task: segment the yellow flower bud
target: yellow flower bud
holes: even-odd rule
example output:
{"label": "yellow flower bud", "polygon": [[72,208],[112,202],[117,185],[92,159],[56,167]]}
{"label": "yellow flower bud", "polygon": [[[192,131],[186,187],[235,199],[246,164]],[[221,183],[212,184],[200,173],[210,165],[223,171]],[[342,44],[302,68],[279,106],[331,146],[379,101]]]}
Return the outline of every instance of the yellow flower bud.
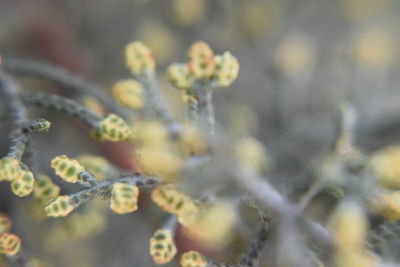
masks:
{"label": "yellow flower bud", "polygon": [[142,84],[136,80],[130,79],[125,80],[121,80],[116,83],[112,88],[112,93],[115,100],[122,105],[130,108],[136,110],[142,108],[144,104],[143,89]]}
{"label": "yellow flower bud", "polygon": [[27,168],[25,169],[21,169],[20,176],[16,179],[15,179],[11,182],[11,186],[12,190],[17,196],[22,197],[29,195],[33,190],[35,180],[33,174]]}
{"label": "yellow flower bud", "polygon": [[188,52],[189,60],[195,60],[199,59],[200,60],[212,57],[214,56],[214,54],[212,50],[208,44],[206,42],[202,41],[197,41],[190,47]]}
{"label": "yellow flower bud", "polygon": [[160,186],[153,190],[151,196],[152,200],[163,210],[169,213],[175,214],[179,214],[183,208],[184,204],[190,199],[185,194],[179,191],[174,187],[171,185],[167,185],[169,186]]}
{"label": "yellow flower bud", "polygon": [[19,163],[18,159],[5,157],[0,160],[0,181],[11,181],[19,177],[21,170],[20,165],[19,167]]}
{"label": "yellow flower bud", "polygon": [[243,138],[235,145],[234,150],[236,156],[237,156],[239,165],[244,168],[254,171],[259,171],[267,167],[267,156],[264,148],[261,142],[260,142],[254,138],[250,137]]}
{"label": "yellow flower bud", "polygon": [[137,210],[137,201],[139,193],[139,190],[137,186],[131,185],[124,183],[115,183],[113,186],[111,200],[111,209],[116,213],[120,214],[124,214],[132,212]]}
{"label": "yellow flower bud", "polygon": [[236,216],[233,207],[229,203],[225,202],[218,202],[213,204],[202,212],[187,228],[184,228],[185,232],[187,232],[189,236],[199,240],[204,243],[211,247],[216,247],[220,248],[228,244],[232,240],[233,232],[233,228]]}
{"label": "yellow flower bud", "polygon": [[378,69],[387,67],[393,59],[394,51],[394,41],[391,37],[390,33],[384,29],[376,28],[372,28],[363,32],[355,41],[353,45],[353,53],[355,60],[357,60],[360,65],[371,68]]}
{"label": "yellow flower bud", "polygon": [[107,178],[107,174],[110,168],[110,165],[107,160],[102,157],[88,154],[83,154],[85,155],[78,156],[77,159],[82,166],[89,172],[94,175],[94,176],[100,180],[103,180]]}
{"label": "yellow flower bud", "polygon": [[197,78],[207,78],[211,77],[214,73],[216,65],[216,63],[213,52],[207,43],[202,41],[198,41],[191,46],[188,54],[189,58],[189,62],[188,64],[190,72]]}
{"label": "yellow flower bud", "polygon": [[78,181],[79,177],[79,173],[85,170],[83,166],[76,160],[68,158],[65,154],[61,156],[55,157],[51,162],[51,167],[55,170],[56,174],[62,178],[64,180],[71,183],[75,183]]}
{"label": "yellow flower bud", "polygon": [[172,84],[174,86],[180,89],[187,89],[191,88],[194,84],[195,80],[195,78],[189,70],[188,66],[189,65],[185,64],[174,63],[168,67],[167,74],[168,79]]}
{"label": "yellow flower bud", "polygon": [[21,241],[18,236],[15,235],[10,233],[1,232],[0,235],[0,254],[3,254],[8,256],[12,256],[16,255],[19,251],[21,246]]}
{"label": "yellow flower bud", "polygon": [[281,11],[281,1],[243,1],[239,3],[235,9],[236,11],[236,16],[235,20],[240,31],[247,38],[251,40],[257,38],[264,37],[273,31],[270,31],[275,28],[280,18],[282,18]]}
{"label": "yellow flower bud", "polygon": [[181,148],[186,155],[196,155],[201,154],[206,152],[207,148],[207,144],[204,137],[202,133],[195,125],[191,124],[184,124],[180,133],[179,144]]}
{"label": "yellow flower bud", "polygon": [[276,54],[275,60],[278,67],[282,72],[288,75],[297,75],[302,73],[307,72],[314,66],[315,56],[312,44],[309,40],[303,37],[296,36],[292,36],[286,40],[280,45]]}
{"label": "yellow flower bud", "polygon": [[29,123],[29,124],[27,127],[28,130],[32,132],[38,132],[47,131],[49,130],[51,126],[51,122],[45,119],[37,119],[33,121]]}
{"label": "yellow flower bud", "polygon": [[150,254],[153,260],[157,264],[165,264],[171,261],[175,255],[177,251],[173,238],[171,231],[166,229],[161,229],[156,231],[150,240]]}
{"label": "yellow flower bud", "polygon": [[200,22],[203,18],[206,13],[207,7],[207,1],[203,0],[172,0],[171,3],[171,8],[172,18],[179,26],[188,27]]}
{"label": "yellow flower bud", "polygon": [[203,209],[203,204],[200,202],[192,199],[172,186],[162,186],[154,189],[151,196],[153,201],[163,210],[169,213],[177,215],[177,218],[180,223],[185,226],[188,226],[194,223],[197,219],[200,213]]}
{"label": "yellow flower bud", "polygon": [[60,196],[58,197],[47,205],[44,209],[47,217],[62,217],[66,216],[71,212],[72,212],[74,208],[70,200],[69,196],[63,195],[65,196]]}
{"label": "yellow flower bud", "polygon": [[215,72],[214,77],[219,87],[227,87],[232,84],[233,81],[237,78],[239,71],[239,63],[237,59],[229,52],[225,52],[222,56],[218,54],[215,58],[216,62],[216,68]]}
{"label": "yellow flower bud", "polygon": [[136,75],[145,75],[154,72],[155,68],[155,62],[154,58],[150,49],[141,42],[136,41],[127,45],[125,51],[125,58],[127,66],[131,69],[132,73]]}
{"label": "yellow flower bud", "polygon": [[114,114],[107,114],[100,123],[96,132],[99,136],[100,140],[107,141],[122,141],[126,139],[131,136],[131,132],[130,128],[123,119],[118,116]]}
{"label": "yellow flower bud", "polygon": [[175,56],[176,51],[179,46],[178,40],[175,35],[172,28],[165,24],[161,22],[157,22],[151,18],[142,22],[137,29],[137,38],[143,41],[151,50],[157,63],[165,63]]}
{"label": "yellow flower bud", "polygon": [[400,188],[400,146],[390,146],[385,148],[384,148],[373,154],[371,158],[370,165],[372,169],[376,175],[380,184],[388,188]]}
{"label": "yellow flower bud", "polygon": [[186,200],[181,210],[176,214],[177,216],[178,222],[182,225],[187,227],[192,225],[197,221],[199,217],[205,209],[204,205],[201,201],[195,200],[189,197],[187,197],[187,202]]}
{"label": "yellow flower bud", "polygon": [[176,179],[176,177],[183,164],[182,159],[177,155],[168,149],[167,148],[153,147],[144,147],[144,148],[137,150],[136,153],[137,160],[140,168],[144,174],[149,175],[159,176],[168,179]]}
{"label": "yellow flower bud", "polygon": [[132,136],[134,141],[138,143],[142,146],[151,147],[163,147],[167,146],[168,142],[168,133],[166,127],[161,123],[157,121],[139,121],[132,126]]}
{"label": "yellow flower bud", "polygon": [[362,247],[367,234],[368,222],[366,217],[360,205],[352,201],[345,200],[338,208],[335,213],[331,222],[331,228],[336,241],[337,248],[350,250]]}
{"label": "yellow flower bud", "polygon": [[391,192],[385,193],[378,197],[377,202],[378,208],[383,216],[384,217],[389,220],[399,220],[400,218],[400,191],[393,191]]}
{"label": "yellow flower bud", "polygon": [[34,187],[34,194],[36,199],[42,204],[46,204],[50,201],[54,199],[59,195],[60,191],[60,187],[52,182],[52,180],[48,177],[44,175],[41,175],[37,180]]}
{"label": "yellow flower bud", "polygon": [[0,213],[0,232],[8,232],[11,228],[12,221],[11,220],[8,216],[2,213]]}
{"label": "yellow flower bud", "polygon": [[199,253],[195,251],[190,251],[183,254],[182,255],[180,259],[180,265],[183,267],[206,267],[207,265],[207,260],[204,256]]}

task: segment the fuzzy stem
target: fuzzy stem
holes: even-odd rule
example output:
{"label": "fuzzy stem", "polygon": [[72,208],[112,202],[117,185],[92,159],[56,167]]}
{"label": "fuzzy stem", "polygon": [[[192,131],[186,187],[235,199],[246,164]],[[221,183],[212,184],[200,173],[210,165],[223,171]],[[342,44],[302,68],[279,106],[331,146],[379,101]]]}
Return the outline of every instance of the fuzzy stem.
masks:
{"label": "fuzzy stem", "polygon": [[29,123],[24,122],[20,124],[18,130],[14,131],[13,135],[11,137],[12,141],[11,143],[10,150],[7,156],[8,157],[14,158],[20,160],[26,151],[29,143],[29,136],[30,134],[40,132],[44,130],[42,129],[41,128],[41,123],[42,119],[38,119],[40,120],[34,120]]}
{"label": "fuzzy stem", "polygon": [[111,97],[107,94],[105,89],[101,88],[81,79],[80,77],[62,69],[47,63],[38,62],[31,60],[12,57],[6,57],[2,56],[2,67],[11,72],[36,77],[54,82],[62,86],[73,90],[81,94],[94,96],[96,98],[110,110],[115,113],[126,119],[131,117],[127,110],[116,104]]}
{"label": "fuzzy stem", "polygon": [[105,193],[111,190],[111,188],[112,182],[108,181],[107,181],[100,183],[88,189],[85,189],[73,194],[69,195],[70,198],[73,205],[75,209],[85,202],[86,202],[94,198],[103,193]]}
{"label": "fuzzy stem", "polygon": [[24,103],[29,106],[36,106],[55,110],[60,111],[80,119],[92,128],[97,128],[99,123],[101,119],[98,115],[87,109],[83,106],[70,99],[63,97],[51,94],[39,93],[33,93],[29,94],[22,94],[21,97]]}
{"label": "fuzzy stem", "polygon": [[212,141],[215,137],[215,115],[212,100],[213,93],[212,88],[206,81],[200,81],[191,89],[197,100],[197,109],[196,122],[200,127],[210,138]]}
{"label": "fuzzy stem", "polygon": [[78,176],[79,176],[79,181],[82,185],[91,187],[96,186],[99,182],[95,177],[88,172],[87,171],[84,171],[80,172]]}
{"label": "fuzzy stem", "polygon": [[129,174],[121,177],[113,181],[114,183],[119,182],[126,183],[140,187],[153,187],[160,183],[161,183],[161,179],[160,179],[156,177],[146,176],[139,174],[135,173],[133,174]]}
{"label": "fuzzy stem", "polygon": [[238,170],[233,176],[240,186],[250,193],[265,207],[277,213],[280,217],[284,216],[288,216],[288,214],[292,214],[306,229],[320,244],[328,248],[333,244],[332,237],[328,231],[320,225],[308,219],[304,218],[299,210],[291,204],[274,188],[266,180],[254,173],[251,173]]}
{"label": "fuzzy stem", "polygon": [[301,211],[305,209],[309,204],[314,197],[319,193],[323,185],[320,179],[317,180],[312,182],[312,183],[307,190],[301,197],[298,202],[300,202],[299,203],[297,207],[299,211]]}
{"label": "fuzzy stem", "polygon": [[188,102],[188,116],[190,121],[198,121],[198,102],[197,100],[192,98],[193,97],[189,97]]}
{"label": "fuzzy stem", "polygon": [[354,158],[354,155],[360,154],[354,144],[354,135],[355,127],[357,119],[357,114],[354,108],[349,105],[343,104],[340,109],[340,123],[338,128],[338,132],[336,142],[332,151],[338,156],[345,159],[349,158]]}
{"label": "fuzzy stem", "polygon": [[210,135],[213,137],[215,137],[215,114],[213,105],[212,100],[212,90],[210,89],[209,88],[206,92],[206,102],[207,118],[208,126],[210,130]]}
{"label": "fuzzy stem", "polygon": [[172,236],[175,236],[175,234],[177,227],[178,223],[176,215],[172,214],[169,214],[165,222],[161,228],[161,229],[165,229],[170,231],[172,234]]}
{"label": "fuzzy stem", "polygon": [[259,231],[258,232],[256,237],[252,240],[250,245],[246,251],[241,257],[241,258],[238,265],[240,267],[251,267],[256,266],[256,261],[258,260],[260,251],[264,246],[268,238],[269,232],[266,225],[263,225]]}
{"label": "fuzzy stem", "polygon": [[14,158],[20,161],[26,149],[28,142],[28,137],[27,135],[23,133],[22,128],[20,128],[20,129],[13,132],[11,136],[11,140],[12,139],[9,152],[6,157]]}
{"label": "fuzzy stem", "polygon": [[160,90],[155,81],[155,77],[151,76],[139,76],[138,78],[145,88],[144,93],[146,101],[146,105],[150,116],[161,120],[168,124],[174,124],[176,123],[173,118],[162,95]]}
{"label": "fuzzy stem", "polygon": [[111,181],[110,180],[104,181],[100,181],[102,182],[96,180],[97,183],[91,187],[80,191],[76,193],[69,195],[75,208],[79,207],[83,203],[88,201],[100,195],[110,197],[110,193],[112,189],[112,185],[119,182],[134,185],[140,187],[152,187],[156,185],[162,181],[157,178],[153,177],[149,177],[136,174],[131,175],[127,175]]}
{"label": "fuzzy stem", "polygon": [[27,136],[23,132],[22,127],[27,119],[25,108],[22,103],[18,97],[18,87],[14,81],[1,71],[0,74],[0,92],[3,96],[4,101],[8,107],[8,113],[12,124],[10,134],[11,143],[10,146],[9,151],[6,157],[12,157],[17,159],[21,159],[26,146],[27,141]]}

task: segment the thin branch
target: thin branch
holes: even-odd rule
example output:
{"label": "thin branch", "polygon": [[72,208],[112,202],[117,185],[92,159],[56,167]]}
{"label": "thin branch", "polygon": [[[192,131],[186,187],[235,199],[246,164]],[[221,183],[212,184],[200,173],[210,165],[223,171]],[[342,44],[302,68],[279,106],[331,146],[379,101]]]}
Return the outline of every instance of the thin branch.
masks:
{"label": "thin branch", "polygon": [[191,88],[191,92],[194,96],[196,100],[196,109],[192,111],[190,110],[194,108],[189,105],[189,112],[197,112],[197,114],[192,114],[191,117],[195,119],[195,121],[205,133],[209,136],[212,141],[215,136],[215,114],[213,105],[212,100],[213,92],[213,88],[207,82],[203,81],[199,81]]}
{"label": "thin branch", "polygon": [[215,114],[213,105],[212,100],[213,93],[211,89],[208,89],[206,92],[205,98],[206,102],[207,118],[207,120],[210,132],[211,137],[215,138]]}
{"label": "thin branch", "polygon": [[162,182],[160,179],[155,177],[151,177],[135,174],[130,174],[132,175],[123,176],[117,179],[113,180],[100,181],[96,180],[96,184],[90,188],[84,189],[76,193],[69,195],[71,201],[75,208],[79,207],[82,204],[96,197],[101,196],[108,198],[111,196],[110,194],[112,187],[115,183],[125,183],[136,186],[141,187],[153,187]]}
{"label": "thin branch", "polygon": [[174,214],[169,214],[165,222],[161,228],[159,229],[165,229],[170,231],[173,237],[174,235],[175,237],[176,230],[178,225],[177,216]]}
{"label": "thin branch", "polygon": [[157,84],[156,85],[155,77],[143,76],[139,76],[141,77],[137,77],[143,85],[145,90],[144,91],[145,98],[146,102],[146,105],[149,110],[148,111],[152,117],[159,119],[163,121],[168,124],[172,125],[176,124],[166,103]]}
{"label": "thin branch", "polygon": [[14,134],[11,138],[12,140],[9,152],[6,156],[20,160],[26,151],[29,144],[29,134],[45,131],[47,131],[50,126],[50,124],[47,120],[43,119],[38,119],[32,121],[28,123],[27,122],[21,123],[18,130]]}
{"label": "thin branch", "polygon": [[264,207],[275,212],[281,217],[290,214],[299,221],[318,243],[327,248],[333,244],[332,238],[329,232],[319,224],[312,221],[306,218],[304,218],[297,208],[291,204],[275,189],[267,182],[267,180],[260,177],[255,173],[246,172],[239,170],[232,174],[237,183],[256,198]]}
{"label": "thin branch", "polygon": [[188,117],[189,121],[191,121],[195,122],[199,120],[198,117],[198,103],[197,99],[193,96],[188,96],[187,104],[188,108]]}
{"label": "thin branch", "polygon": [[316,178],[318,179],[312,182],[312,183],[307,190],[301,197],[298,202],[300,203],[297,206],[298,210],[301,211],[305,209],[316,195],[319,193],[323,186],[323,184],[320,178]]}
{"label": "thin branch", "polygon": [[81,185],[85,186],[90,187],[96,186],[99,182],[93,175],[86,171],[83,171],[78,174],[79,178],[78,181]]}
{"label": "thin branch", "polygon": [[14,81],[1,71],[0,73],[0,92],[3,96],[4,101],[8,107],[8,116],[12,124],[10,134],[11,143],[7,157],[11,157],[19,159],[21,158],[27,142],[27,137],[24,133],[22,127],[27,120],[27,117],[25,108],[18,96],[18,87]]}
{"label": "thin branch", "polygon": [[251,267],[256,266],[257,262],[259,258],[259,254],[262,249],[264,246],[268,238],[269,232],[269,225],[262,225],[256,236],[252,241],[246,252],[244,252],[240,259],[238,264],[236,265],[239,267]]}
{"label": "thin branch", "polygon": [[[346,157],[354,158],[354,154],[357,153],[357,149],[354,147],[355,131],[355,127],[357,120],[357,114],[353,106],[346,104],[342,104],[340,107],[340,114],[338,122],[338,128],[336,140],[335,144],[331,153],[332,157],[331,161],[339,161],[339,165],[346,165]],[[312,200],[320,191],[323,187],[327,185],[326,181],[323,180],[323,177],[317,177],[315,181],[310,185],[308,189],[299,200],[298,208],[300,211],[306,208]]]}
{"label": "thin branch", "polygon": [[99,123],[102,118],[93,112],[89,110],[83,106],[72,100],[65,97],[59,96],[53,94],[39,93],[31,93],[27,94],[22,94],[21,98],[26,105],[31,106],[36,106],[55,110],[60,111],[78,118],[80,119],[92,128],[97,128]]}
{"label": "thin branch", "polygon": [[114,102],[112,97],[108,95],[106,90],[90,83],[82,79],[78,76],[62,69],[47,63],[13,57],[2,56],[2,67],[8,71],[13,73],[36,77],[54,82],[66,88],[71,89],[80,94],[93,96],[109,109],[115,113],[126,119],[131,117],[131,114],[129,113],[123,108]]}

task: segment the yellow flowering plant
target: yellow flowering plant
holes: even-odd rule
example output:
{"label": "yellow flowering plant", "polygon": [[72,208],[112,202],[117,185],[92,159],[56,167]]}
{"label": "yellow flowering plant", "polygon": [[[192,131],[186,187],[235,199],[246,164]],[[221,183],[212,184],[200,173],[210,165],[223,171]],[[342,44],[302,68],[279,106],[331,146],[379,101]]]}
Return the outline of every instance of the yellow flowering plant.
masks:
{"label": "yellow flowering plant", "polygon": [[[111,86],[111,90],[102,90],[61,69],[38,62],[7,57],[0,66],[0,93],[11,118],[9,150],[0,160],[0,180],[10,184],[12,192],[19,197],[27,197],[28,211],[36,223],[42,223],[46,217],[57,226],[48,229],[49,236],[42,243],[50,248],[68,240],[81,240],[99,233],[106,228],[107,214],[115,214],[109,218],[140,218],[151,231],[140,233],[148,235],[148,258],[158,265],[176,262],[185,267],[228,266],[257,266],[258,262],[265,260],[262,251],[268,241],[274,250],[269,251],[272,266],[276,261],[277,266],[295,266],[288,260],[329,264],[333,266],[372,266],[384,262],[369,242],[375,217],[384,223],[400,219],[399,180],[399,147],[390,146],[370,154],[364,152],[355,145],[354,119],[347,108],[343,108],[336,142],[326,156],[306,174],[315,179],[297,197],[289,197],[290,192],[278,189],[279,181],[270,177],[274,175],[273,154],[247,129],[240,129],[233,134],[227,133],[223,125],[216,122],[213,94],[226,94],[222,89],[230,87],[238,77],[240,66],[238,58],[229,50],[217,55],[208,43],[199,40],[188,48],[186,63],[173,63],[166,68],[166,79],[182,94],[183,105],[187,110],[180,119],[176,118],[161,89],[157,74],[156,61],[150,48],[140,41],[133,41],[125,47],[125,64],[133,77],[119,80]],[[80,122],[84,133],[91,137],[82,142],[100,142],[99,150],[107,146],[124,147],[130,153],[115,152],[136,167],[125,170],[115,159],[103,157],[89,151],[52,153],[51,159],[39,167],[32,163],[37,161],[36,156],[28,154],[33,134],[46,134],[50,129],[52,117],[48,110],[68,115]],[[311,49],[306,41],[296,39],[294,43],[284,43],[275,59],[276,65],[292,79],[313,64]],[[0,251],[10,262],[24,256],[19,236],[11,233],[11,219],[0,213]],[[25,92],[17,79],[6,72],[19,72],[52,81],[75,92],[77,96],[41,91]],[[312,209],[321,195],[333,203],[322,212],[329,223],[308,216],[308,209]],[[242,244],[237,247],[245,251],[235,260],[215,257],[210,251],[223,251],[236,246],[235,241]],[[30,108],[41,108],[50,119],[31,119]],[[199,248],[199,251],[189,250],[183,245],[186,239]],[[178,18],[185,25],[191,24],[190,18],[182,16]],[[109,201],[103,206],[95,206],[96,199]],[[247,121],[239,121],[236,125],[249,125]],[[372,60],[359,55],[360,61]],[[137,228],[124,230],[127,234]],[[71,143],[63,139],[59,142]]]}

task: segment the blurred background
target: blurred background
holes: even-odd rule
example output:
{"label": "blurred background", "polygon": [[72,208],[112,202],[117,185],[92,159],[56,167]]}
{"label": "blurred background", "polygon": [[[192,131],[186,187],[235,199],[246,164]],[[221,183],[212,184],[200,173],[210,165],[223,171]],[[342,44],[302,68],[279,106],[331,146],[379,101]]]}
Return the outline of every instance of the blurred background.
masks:
{"label": "blurred background", "polygon": [[[111,87],[118,79],[130,77],[124,63],[123,50],[126,44],[134,40],[140,40],[152,48],[158,64],[157,71],[162,88],[172,106],[178,106],[176,113],[179,118],[178,93],[166,83],[165,70],[170,63],[187,61],[187,50],[194,41],[205,40],[218,55],[227,49],[239,59],[241,69],[238,80],[230,88],[215,92],[215,106],[219,123],[230,131],[246,131],[261,140],[274,160],[274,184],[289,195],[300,188],[310,171],[310,161],[329,151],[335,139],[338,108],[342,103],[351,103],[358,111],[357,142],[365,151],[372,151],[386,144],[398,142],[400,130],[400,54],[397,50],[400,40],[400,2],[395,0],[158,0],[87,0],[83,1],[27,0],[0,0],[0,53],[47,61],[76,73],[106,88]],[[51,231],[53,221],[35,235],[25,234],[32,229],[26,228],[20,211],[16,232],[23,236],[30,252],[48,263],[56,262],[56,266],[153,266],[148,255],[148,239],[158,222],[144,221],[142,216],[120,216],[111,214],[101,227],[103,233],[77,242],[67,234],[71,240],[68,244],[51,241],[46,246],[35,244]],[[1,206],[4,212],[15,210],[14,206],[23,207],[22,200],[14,199],[17,203],[10,206],[3,193]],[[73,151],[77,153],[82,147],[78,145],[74,148],[59,143],[49,151]],[[218,254],[221,258],[233,256],[240,246]],[[87,144],[76,133],[69,138]],[[6,143],[2,142],[2,152],[6,149]],[[45,142],[57,142],[55,137]],[[94,151],[99,149],[93,146],[87,149]],[[173,262],[168,266],[178,266]]]}

